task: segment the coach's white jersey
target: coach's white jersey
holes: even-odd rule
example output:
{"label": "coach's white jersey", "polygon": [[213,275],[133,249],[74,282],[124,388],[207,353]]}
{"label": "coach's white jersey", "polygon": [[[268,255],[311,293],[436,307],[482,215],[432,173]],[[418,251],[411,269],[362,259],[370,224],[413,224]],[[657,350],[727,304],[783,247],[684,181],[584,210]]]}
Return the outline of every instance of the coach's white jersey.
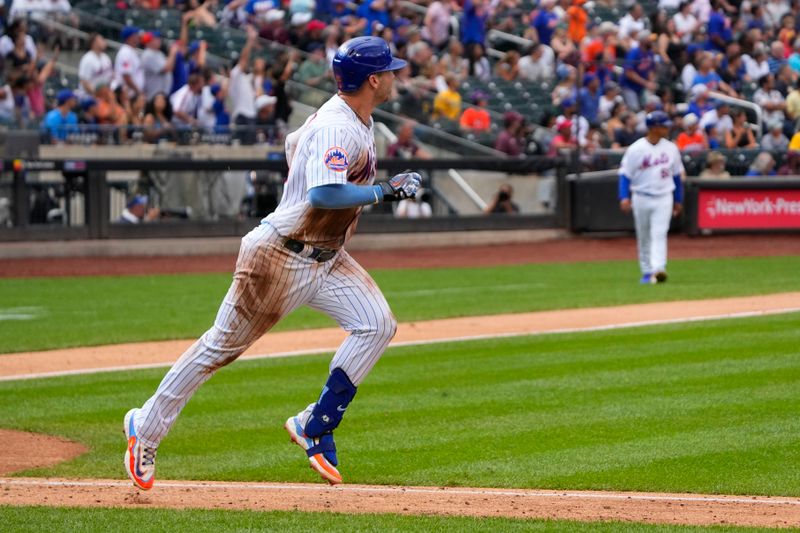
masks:
{"label": "coach's white jersey", "polygon": [[369,126],[365,125],[341,97],[335,95],[330,99],[296,131],[288,135],[285,142],[285,149],[289,170],[282,197],[276,210],[265,218],[281,235],[326,248],[340,248],[354,231],[361,208],[333,209],[314,209],[307,199],[307,191],[314,187],[329,184],[344,184],[348,182],[361,185],[372,184],[376,173],[376,155],[372,118]]}
{"label": "coach's white jersey", "polygon": [[676,145],[666,139],[662,139],[655,145],[651,144],[644,136],[628,147],[623,156],[619,171],[623,175],[630,179],[632,191],[652,195],[665,195],[670,193],[676,188],[672,176],[680,174],[684,171],[680,153]]}

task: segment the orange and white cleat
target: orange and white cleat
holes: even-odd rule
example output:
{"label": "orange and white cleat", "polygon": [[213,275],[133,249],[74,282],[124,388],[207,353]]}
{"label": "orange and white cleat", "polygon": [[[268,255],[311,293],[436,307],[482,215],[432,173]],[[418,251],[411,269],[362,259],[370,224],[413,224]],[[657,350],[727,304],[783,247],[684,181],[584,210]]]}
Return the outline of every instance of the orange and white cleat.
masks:
{"label": "orange and white cleat", "polygon": [[332,433],[326,433],[317,438],[309,437],[305,435],[302,425],[298,416],[292,416],[286,422],[284,427],[289,434],[292,441],[305,450],[312,469],[319,473],[321,477],[333,485],[342,483],[343,479],[337,468],[338,462]]}
{"label": "orange and white cleat", "polygon": [[132,409],[124,416],[124,431],[127,441],[127,448],[124,459],[124,465],[129,478],[133,481],[134,485],[143,490],[149,490],[153,485],[155,478],[155,458],[157,450],[155,447],[149,447],[144,445],[138,437],[134,425],[134,415],[137,409]]}

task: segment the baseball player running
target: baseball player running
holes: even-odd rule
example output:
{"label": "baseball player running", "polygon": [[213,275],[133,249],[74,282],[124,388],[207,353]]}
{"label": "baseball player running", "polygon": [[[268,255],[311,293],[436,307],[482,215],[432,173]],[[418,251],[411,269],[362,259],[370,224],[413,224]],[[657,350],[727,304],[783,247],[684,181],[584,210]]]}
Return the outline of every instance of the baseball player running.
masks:
{"label": "baseball player running", "polygon": [[332,359],[328,378],[317,401],[287,420],[284,427],[294,442],[304,449],[312,468],[331,484],[341,483],[333,434],[360,385],[395,334],[397,324],[382,293],[367,272],[342,248],[356,226],[362,206],[414,197],[421,182],[418,173],[402,173],[379,185],[373,185],[377,166],[371,112],[390,97],[395,72],[407,63],[393,57],[386,42],[376,37],[359,37],[343,43],[332,62],[339,93],[328,100],[301,128],[287,136],[285,150],[290,169],[279,207],[243,238],[232,283],[211,328],[184,353],[167,373],[153,396],[140,408],[131,409],[124,417],[124,429],[128,442],[124,463],[129,477],[141,490],[153,487],[157,448],[194,392],[221,367],[229,364],[286,315],[304,303],[333,317],[349,334]]}
{"label": "baseball player running", "polygon": [[667,280],[666,266],[667,260],[667,236],[671,218],[679,214],[682,207],[682,187],[681,176],[684,171],[679,150],[667,137],[671,123],[667,114],[661,111],[653,111],[646,116],[647,135],[626,148],[619,171],[619,197],[621,210],[626,213],[633,211],[642,284],[661,283]]}

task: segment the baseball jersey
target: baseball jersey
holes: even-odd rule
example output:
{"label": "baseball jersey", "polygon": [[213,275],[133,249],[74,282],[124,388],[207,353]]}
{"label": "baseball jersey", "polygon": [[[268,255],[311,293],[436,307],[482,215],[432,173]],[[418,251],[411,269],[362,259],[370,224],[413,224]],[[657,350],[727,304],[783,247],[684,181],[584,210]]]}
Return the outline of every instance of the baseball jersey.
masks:
{"label": "baseball jersey", "polygon": [[[110,86],[114,75],[113,65],[109,56],[104,53],[96,53],[90,50],[81,58],[78,71],[79,79],[88,82],[94,90],[101,84]],[[81,84],[78,89],[81,94],[86,94]]]}
{"label": "baseball jersey", "polygon": [[631,181],[631,191],[651,195],[665,195],[671,193],[676,188],[672,176],[681,174],[684,170],[680,154],[676,145],[667,139],[661,139],[656,145],[652,145],[644,136],[628,147],[623,156],[619,172]]}
{"label": "baseball jersey", "polygon": [[144,87],[144,70],[139,56],[136,50],[127,44],[123,44],[120,48],[115,58],[115,73],[118,86],[126,86],[122,75],[126,74],[130,75],[134,84],[141,93]]}
{"label": "baseball jersey", "polygon": [[339,209],[325,209],[313,208],[307,198],[308,189],[323,185],[351,183],[361,185],[373,184],[376,172],[376,154],[372,118],[367,126],[339,95],[334,95],[296,131],[288,135],[285,142],[285,149],[289,170],[282,197],[277,209],[264,219],[282,235],[324,248],[337,249],[342,247],[354,230],[362,207]]}

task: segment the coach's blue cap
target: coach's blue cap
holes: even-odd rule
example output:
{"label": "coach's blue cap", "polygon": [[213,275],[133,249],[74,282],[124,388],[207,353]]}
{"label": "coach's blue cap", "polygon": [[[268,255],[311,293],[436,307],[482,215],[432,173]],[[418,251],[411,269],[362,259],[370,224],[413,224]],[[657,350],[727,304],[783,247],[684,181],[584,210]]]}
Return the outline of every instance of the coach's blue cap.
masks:
{"label": "coach's blue cap", "polygon": [[81,101],[81,107],[83,111],[87,111],[97,104],[96,100],[91,97],[89,97]]}
{"label": "coach's blue cap", "polygon": [[666,112],[660,111],[652,111],[646,115],[646,125],[649,129],[649,127],[659,126],[670,127],[672,126],[672,122]]}

